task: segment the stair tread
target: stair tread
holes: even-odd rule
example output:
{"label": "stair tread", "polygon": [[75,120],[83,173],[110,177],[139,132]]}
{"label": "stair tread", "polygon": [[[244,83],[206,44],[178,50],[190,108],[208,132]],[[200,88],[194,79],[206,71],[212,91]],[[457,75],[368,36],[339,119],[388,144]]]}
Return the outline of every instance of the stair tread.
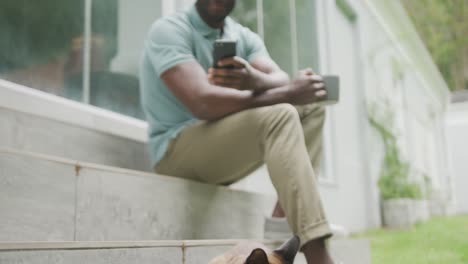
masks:
{"label": "stair tread", "polygon": [[[65,249],[87,249],[104,248],[108,249],[113,248],[141,248],[172,247],[189,247],[212,246],[233,246],[243,241],[247,241],[244,239],[215,239],[211,240],[158,240],[136,241],[72,241],[36,242],[24,241],[26,242],[0,242],[0,251],[11,250],[42,250]],[[253,240],[265,244],[277,244],[283,242],[276,240]]]}
{"label": "stair tread", "polygon": [[[0,243],[0,259],[8,263],[15,263],[19,260],[35,263],[41,263],[52,258],[61,260],[53,263],[80,263],[81,259],[96,261],[100,263],[127,263],[132,259],[141,259],[143,263],[152,263],[156,260],[166,263],[178,263],[182,264],[193,263],[205,263],[228,250],[235,245],[246,240],[230,239],[218,239],[216,240],[166,240],[144,241],[116,241],[94,242],[83,241],[69,242],[22,242]],[[370,264],[370,248],[369,241],[361,239],[339,239],[329,241],[330,251],[337,263],[360,264]],[[270,248],[276,248],[283,241],[267,240],[252,240],[264,244]],[[305,257],[300,252],[296,258],[295,264],[306,264]],[[103,257],[107,261],[101,262]],[[109,258],[114,261],[109,262]]]}
{"label": "stair tread", "polygon": [[[265,239],[261,240],[251,239],[208,239],[204,240],[153,240],[131,241],[49,241],[26,241],[0,242],[0,251],[23,250],[49,250],[98,249],[127,248],[147,248],[170,247],[200,247],[223,246],[234,246],[245,241],[253,241],[268,245],[276,245],[281,244],[284,240],[269,240]],[[363,239],[333,239],[328,242],[332,245],[347,243],[359,243],[366,242],[369,240]]]}

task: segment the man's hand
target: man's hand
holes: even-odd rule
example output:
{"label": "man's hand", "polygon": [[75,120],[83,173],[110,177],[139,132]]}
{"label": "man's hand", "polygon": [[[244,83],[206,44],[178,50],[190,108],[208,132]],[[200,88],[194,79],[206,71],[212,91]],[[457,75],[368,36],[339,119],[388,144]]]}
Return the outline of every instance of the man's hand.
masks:
{"label": "man's hand", "polygon": [[239,57],[231,57],[219,61],[218,66],[222,67],[227,66],[231,66],[234,68],[210,68],[208,71],[208,79],[210,83],[214,85],[232,88],[239,90],[255,90],[259,88],[260,78],[258,71],[254,68],[245,60]]}
{"label": "man's hand", "polygon": [[307,104],[319,101],[324,99],[326,95],[325,85],[322,76],[316,74],[310,69],[300,70],[297,77],[291,82],[290,87],[288,92],[289,96],[289,100],[291,104],[300,105]]}

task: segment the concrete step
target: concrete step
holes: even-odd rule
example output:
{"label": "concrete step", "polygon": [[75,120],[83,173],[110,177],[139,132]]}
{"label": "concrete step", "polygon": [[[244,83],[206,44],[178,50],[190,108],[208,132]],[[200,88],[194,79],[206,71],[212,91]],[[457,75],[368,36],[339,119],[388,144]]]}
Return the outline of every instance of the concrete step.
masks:
{"label": "concrete step", "polygon": [[147,126],[146,122],[94,107],[69,100],[2,80],[0,78],[0,147],[5,147],[46,154],[73,159],[112,166],[144,171],[151,171],[146,143],[147,139]]}
{"label": "concrete step", "polygon": [[[50,242],[28,243],[0,243],[0,263],[5,264],[21,263],[36,264],[42,263],[59,264],[91,263],[96,264],[125,264],[129,263],[150,264],[203,264],[207,263],[216,256],[224,253],[241,241],[237,240],[216,240],[180,241],[143,241],[121,242]],[[330,250],[337,264],[371,264],[369,241],[361,240],[331,240],[330,245]],[[280,243],[273,241],[260,241],[270,248],[275,248]],[[295,264],[306,264],[303,254],[299,254],[296,258]]]}
{"label": "concrete step", "polygon": [[4,148],[0,148],[0,241],[111,241],[177,239],[198,239],[263,238],[264,216],[269,213],[275,202],[275,198],[262,195],[194,182],[170,177],[59,158],[51,156]]}

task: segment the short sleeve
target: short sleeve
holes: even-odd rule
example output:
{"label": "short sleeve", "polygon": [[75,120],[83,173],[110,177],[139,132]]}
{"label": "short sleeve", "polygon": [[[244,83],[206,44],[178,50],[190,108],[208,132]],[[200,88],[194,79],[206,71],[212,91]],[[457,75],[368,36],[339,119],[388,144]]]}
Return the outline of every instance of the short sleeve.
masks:
{"label": "short sleeve", "polygon": [[248,29],[245,29],[244,32],[245,37],[247,54],[246,59],[250,62],[259,57],[267,57],[269,58],[270,56],[265,46],[263,41],[258,34],[255,33]]}
{"label": "short sleeve", "polygon": [[145,46],[145,52],[154,68],[158,76],[161,76],[164,72],[177,65],[186,62],[195,61],[195,58],[192,52],[191,34],[190,30],[186,29],[179,25],[176,25],[174,21],[160,20],[153,25],[148,36]]}

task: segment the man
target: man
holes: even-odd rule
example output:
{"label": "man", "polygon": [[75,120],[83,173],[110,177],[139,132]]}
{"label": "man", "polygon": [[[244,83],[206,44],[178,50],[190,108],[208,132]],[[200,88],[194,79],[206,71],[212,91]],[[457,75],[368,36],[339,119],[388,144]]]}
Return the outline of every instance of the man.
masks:
{"label": "man", "polygon": [[[318,167],[320,162],[324,109],[310,104],[319,100],[326,94],[322,78],[308,69],[301,71],[292,82],[270,57],[260,37],[227,17],[234,7],[236,0],[198,0],[190,10],[160,19],[153,24],[146,41],[141,71],[142,105],[150,125],[149,140],[151,155],[157,173],[209,183],[226,185],[241,179],[264,163],[267,165],[271,179],[278,193],[279,201],[273,216],[286,217],[293,232],[299,236],[302,250],[306,256],[308,263],[333,263],[323,241],[331,235],[318,193],[313,167]],[[237,56],[220,61],[219,66],[232,65],[234,69],[212,68],[212,58],[213,42],[219,38],[237,39]]]}

